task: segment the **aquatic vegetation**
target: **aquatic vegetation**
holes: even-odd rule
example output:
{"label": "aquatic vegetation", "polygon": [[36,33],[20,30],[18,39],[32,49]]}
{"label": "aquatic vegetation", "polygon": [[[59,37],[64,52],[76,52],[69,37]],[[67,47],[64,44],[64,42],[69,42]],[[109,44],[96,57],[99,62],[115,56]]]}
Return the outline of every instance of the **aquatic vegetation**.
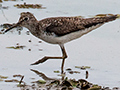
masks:
{"label": "aquatic vegetation", "polygon": [[95,85],[94,85],[87,90],[98,90],[102,89],[101,86]]}
{"label": "aquatic vegetation", "polygon": [[[111,89],[108,87],[98,86],[100,85],[94,84],[84,79],[79,79],[77,80],[69,78],[71,79],[67,78],[69,77],[62,76],[62,79],[54,78],[47,77],[45,74],[36,70],[31,69],[31,71],[32,71],[36,74],[40,76],[43,80],[39,79],[41,80],[33,81],[30,83],[33,85],[26,85],[28,84],[23,81],[24,77],[23,75],[17,74],[13,75],[13,78],[13,79],[5,80],[4,81],[4,82],[8,83],[7,82],[11,83],[9,82],[13,83],[11,82],[15,83],[19,83],[17,85],[18,88],[19,86],[21,90],[44,90],[42,89],[47,90],[118,90],[120,89],[119,87],[115,87],[112,89]],[[14,79],[16,77],[22,78],[20,80]],[[0,78],[1,77],[8,79],[7,78],[6,76],[1,76],[0,74]],[[36,79],[34,78],[30,79],[32,80]],[[3,80],[0,79],[0,81],[3,81]]]}
{"label": "aquatic vegetation", "polygon": [[67,68],[66,71],[71,71],[72,69],[71,68]]}
{"label": "aquatic vegetation", "polygon": [[5,81],[3,80],[9,78],[6,76],[0,75],[0,81]]}
{"label": "aquatic vegetation", "polygon": [[54,73],[60,73],[60,71],[56,70],[58,71],[54,71]]}
{"label": "aquatic vegetation", "polygon": [[37,83],[42,84],[46,84],[46,81],[42,80],[38,80]]}
{"label": "aquatic vegetation", "polygon": [[5,48],[12,49],[22,49],[26,47],[27,46],[10,46],[12,47],[7,47]]}
{"label": "aquatic vegetation", "polygon": [[13,80],[5,80],[5,82],[20,82],[16,79],[11,79]]}
{"label": "aquatic vegetation", "polygon": [[40,9],[44,9],[46,8],[41,6],[43,5],[39,4],[29,4],[23,3],[25,4],[18,4],[14,5],[14,7],[21,8],[27,8]]}
{"label": "aquatic vegetation", "polygon": [[5,76],[0,75],[0,79],[7,79],[9,77]]}
{"label": "aquatic vegetation", "polygon": [[70,74],[75,74],[73,73],[80,74],[80,72],[78,71],[74,71],[70,68],[66,69],[66,71]]}
{"label": "aquatic vegetation", "polygon": [[20,78],[24,75],[17,74],[19,75],[13,75],[13,77],[20,77]]}
{"label": "aquatic vegetation", "polygon": [[83,70],[90,69],[92,67],[88,66],[75,66],[75,68],[78,68]]}

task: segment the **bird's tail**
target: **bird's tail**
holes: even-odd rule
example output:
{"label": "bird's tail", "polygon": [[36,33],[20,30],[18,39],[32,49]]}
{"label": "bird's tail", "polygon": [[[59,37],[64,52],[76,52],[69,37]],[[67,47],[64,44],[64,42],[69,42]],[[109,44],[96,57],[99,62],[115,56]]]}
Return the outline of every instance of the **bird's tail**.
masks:
{"label": "bird's tail", "polygon": [[120,14],[98,14],[93,17],[106,17],[109,16],[107,17],[112,16],[117,16],[115,17],[120,18]]}
{"label": "bird's tail", "polygon": [[120,14],[116,14],[118,19],[119,17],[120,19]]}
{"label": "bird's tail", "polygon": [[114,14],[116,15],[112,14],[99,14],[94,17],[101,19],[98,21],[100,22],[107,22],[115,20],[119,18],[120,18],[120,14]]}

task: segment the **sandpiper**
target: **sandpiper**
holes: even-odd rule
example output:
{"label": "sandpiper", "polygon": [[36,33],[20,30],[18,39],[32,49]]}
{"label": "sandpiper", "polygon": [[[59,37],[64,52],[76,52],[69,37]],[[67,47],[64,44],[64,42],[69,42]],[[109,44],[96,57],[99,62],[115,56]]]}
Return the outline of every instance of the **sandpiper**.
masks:
{"label": "sandpiper", "polygon": [[78,38],[85,34],[86,34],[91,31],[99,27],[105,23],[111,21],[115,20],[115,19],[119,18],[119,16],[118,14],[114,15],[108,15],[97,17],[87,18],[79,17],[53,17],[44,19],[39,21],[35,18],[33,14],[29,12],[22,12],[19,21],[15,25],[8,29],[3,33],[5,33],[11,29],[17,26],[22,26],[27,28],[32,34],[40,39],[41,39],[49,43],[54,44],[58,44],[60,47],[62,51],[62,56],[60,57],[54,57],[46,56],[31,65],[35,65],[43,62],[49,59],[62,59],[62,65],[61,67],[63,71],[64,62],[67,57],[66,50],[65,52],[64,44],[70,41]]}

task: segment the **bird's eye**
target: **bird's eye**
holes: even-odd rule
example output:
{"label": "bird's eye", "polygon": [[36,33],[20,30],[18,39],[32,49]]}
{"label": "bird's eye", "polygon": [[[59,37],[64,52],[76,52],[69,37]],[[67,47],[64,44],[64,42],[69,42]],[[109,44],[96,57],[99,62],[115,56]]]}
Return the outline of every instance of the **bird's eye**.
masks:
{"label": "bird's eye", "polygon": [[24,20],[28,21],[30,19],[27,17],[25,17]]}

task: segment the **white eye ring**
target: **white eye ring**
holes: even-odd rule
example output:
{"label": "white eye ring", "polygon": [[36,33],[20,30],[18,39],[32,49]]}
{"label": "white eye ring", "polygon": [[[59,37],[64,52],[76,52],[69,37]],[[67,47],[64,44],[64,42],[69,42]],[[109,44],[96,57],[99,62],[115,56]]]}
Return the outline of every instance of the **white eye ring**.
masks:
{"label": "white eye ring", "polygon": [[25,17],[24,20],[27,21],[30,19],[27,17]]}

